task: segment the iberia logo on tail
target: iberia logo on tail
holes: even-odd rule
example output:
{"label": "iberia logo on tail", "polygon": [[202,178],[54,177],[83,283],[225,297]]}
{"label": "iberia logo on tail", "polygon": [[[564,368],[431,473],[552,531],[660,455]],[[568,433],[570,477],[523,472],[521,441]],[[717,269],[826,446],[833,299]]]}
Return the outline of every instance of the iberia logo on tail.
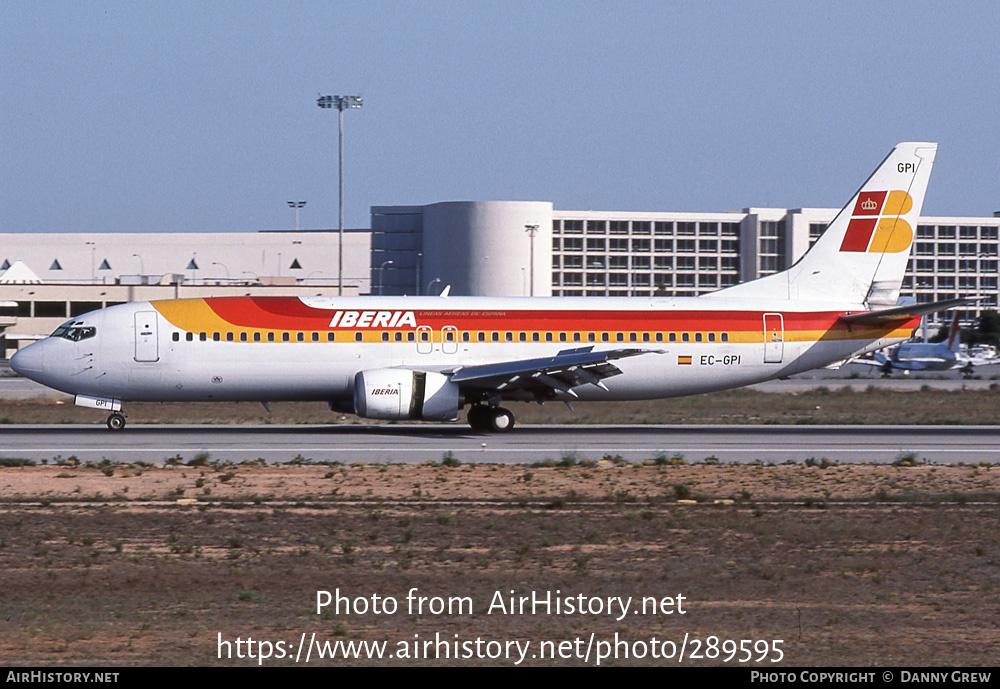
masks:
{"label": "iberia logo on tail", "polygon": [[893,191],[863,191],[859,195],[840,249],[844,252],[898,253],[908,250],[913,238],[913,231],[909,224],[900,217],[910,211],[913,204],[911,196],[905,191],[895,190]]}

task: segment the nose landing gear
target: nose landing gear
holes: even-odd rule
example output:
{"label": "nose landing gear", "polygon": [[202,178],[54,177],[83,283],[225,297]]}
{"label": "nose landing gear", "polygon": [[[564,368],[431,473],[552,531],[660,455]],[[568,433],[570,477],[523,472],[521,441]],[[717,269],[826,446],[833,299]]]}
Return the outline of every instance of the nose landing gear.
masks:
{"label": "nose landing gear", "polygon": [[112,412],[107,419],[107,426],[110,430],[119,431],[125,428],[126,424],[126,416],[120,412]]}

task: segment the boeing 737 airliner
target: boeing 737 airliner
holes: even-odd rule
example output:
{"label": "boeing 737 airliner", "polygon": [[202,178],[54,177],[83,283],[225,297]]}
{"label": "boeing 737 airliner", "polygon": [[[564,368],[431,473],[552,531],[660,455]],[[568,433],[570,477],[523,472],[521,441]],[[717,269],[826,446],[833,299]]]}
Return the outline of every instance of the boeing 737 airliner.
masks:
{"label": "boeing 737 airliner", "polygon": [[15,353],[10,366],[21,375],[75,396],[76,404],[110,411],[106,425],[115,430],[125,427],[122,401],[254,401],[325,400],[331,409],[376,419],[454,420],[467,404],[467,422],[476,430],[506,431],[514,425],[513,413],[500,406],[504,400],[549,401],[650,399],[695,394],[743,386],[833,364],[906,340],[920,321],[918,315],[966,303],[961,299],[927,305],[899,305],[899,291],[936,150],[934,143],[899,143],[801,259],[786,271],[698,297],[683,298],[251,297],[188,299],[122,304],[73,318],[44,339]]}

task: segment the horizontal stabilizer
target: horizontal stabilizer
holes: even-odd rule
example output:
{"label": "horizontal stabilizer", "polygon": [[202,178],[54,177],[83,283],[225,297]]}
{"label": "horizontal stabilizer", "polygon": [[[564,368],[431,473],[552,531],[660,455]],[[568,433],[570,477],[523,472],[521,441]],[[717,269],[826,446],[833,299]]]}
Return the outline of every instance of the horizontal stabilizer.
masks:
{"label": "horizontal stabilizer", "polygon": [[889,320],[896,320],[933,313],[963,306],[977,302],[980,297],[961,297],[957,298],[927,303],[904,305],[891,308],[845,315],[840,317],[840,321],[848,323],[877,324]]}

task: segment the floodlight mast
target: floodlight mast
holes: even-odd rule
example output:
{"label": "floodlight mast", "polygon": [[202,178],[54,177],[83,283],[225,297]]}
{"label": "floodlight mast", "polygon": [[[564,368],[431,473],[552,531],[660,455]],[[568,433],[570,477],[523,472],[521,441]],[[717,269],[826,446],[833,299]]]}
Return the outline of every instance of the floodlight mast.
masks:
{"label": "floodlight mast", "polygon": [[294,217],[295,231],[299,231],[299,213],[300,209],[306,205],[307,201],[295,201],[289,200],[287,202],[288,206],[294,210]]}
{"label": "floodlight mast", "polygon": [[336,108],[339,112],[338,118],[339,124],[339,226],[338,236],[339,240],[338,257],[338,295],[343,295],[343,130],[343,110],[350,108],[362,108],[363,98],[360,94],[356,96],[340,96],[320,95],[317,100],[317,105],[324,109]]}
{"label": "floodlight mast", "polygon": [[532,225],[525,225],[525,230],[530,239],[530,291],[529,293],[533,298],[534,294],[534,248],[535,238],[540,225],[534,224]]}

